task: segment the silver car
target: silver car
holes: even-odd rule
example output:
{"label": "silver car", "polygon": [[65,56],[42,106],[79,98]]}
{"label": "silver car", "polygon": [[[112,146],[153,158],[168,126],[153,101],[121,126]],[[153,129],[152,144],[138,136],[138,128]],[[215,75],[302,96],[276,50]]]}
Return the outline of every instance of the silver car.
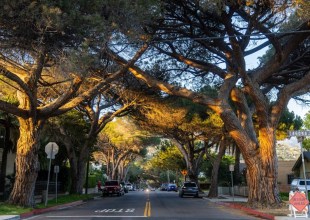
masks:
{"label": "silver car", "polygon": [[184,184],[179,189],[179,196],[182,197],[185,195],[197,197],[199,197],[199,192],[197,184],[194,182],[184,182]]}
{"label": "silver car", "polygon": [[[304,192],[306,191],[305,180],[305,179],[293,179],[292,183],[291,181],[290,189],[293,191],[299,190],[300,191],[304,191]],[[310,179],[306,179],[307,187],[307,190],[309,193],[310,189]]]}

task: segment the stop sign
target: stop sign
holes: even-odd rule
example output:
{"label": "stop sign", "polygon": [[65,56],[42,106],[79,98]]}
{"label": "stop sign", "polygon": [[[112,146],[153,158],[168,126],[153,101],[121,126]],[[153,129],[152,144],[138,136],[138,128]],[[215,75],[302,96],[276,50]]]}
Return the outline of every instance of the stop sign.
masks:
{"label": "stop sign", "polygon": [[305,194],[300,192],[295,192],[294,194],[289,201],[290,204],[300,212],[304,210],[305,208],[309,203],[309,201],[307,199]]}
{"label": "stop sign", "polygon": [[57,154],[59,149],[58,145],[54,142],[49,142],[45,147],[45,151],[47,155],[47,158],[50,159],[55,159],[55,155]]}

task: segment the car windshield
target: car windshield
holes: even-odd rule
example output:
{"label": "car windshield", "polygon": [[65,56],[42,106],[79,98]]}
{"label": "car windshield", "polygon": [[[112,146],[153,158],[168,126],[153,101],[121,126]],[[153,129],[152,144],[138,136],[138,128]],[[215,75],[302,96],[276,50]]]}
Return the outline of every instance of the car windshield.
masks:
{"label": "car windshield", "polygon": [[107,181],[109,182],[105,182],[105,186],[119,185],[118,184],[118,182],[116,181]]}
{"label": "car windshield", "polygon": [[196,183],[184,183],[184,186],[187,187],[196,187]]}

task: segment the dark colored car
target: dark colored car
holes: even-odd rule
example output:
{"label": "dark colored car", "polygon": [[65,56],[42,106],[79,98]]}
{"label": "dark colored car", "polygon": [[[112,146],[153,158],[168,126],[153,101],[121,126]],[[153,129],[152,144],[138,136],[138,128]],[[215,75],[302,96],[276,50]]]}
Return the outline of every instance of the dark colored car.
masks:
{"label": "dark colored car", "polygon": [[194,182],[184,182],[184,183],[181,188],[180,186],[179,192],[179,196],[182,197],[185,195],[197,197],[199,196],[199,193],[197,184]]}
{"label": "dark colored car", "polygon": [[167,183],[163,183],[160,188],[161,191],[167,191],[168,189],[168,184]]}
{"label": "dark colored car", "polygon": [[122,189],[123,187],[124,193],[128,193],[129,190],[128,189],[125,182],[121,182],[121,184],[120,182]]}
{"label": "dark colored car", "polygon": [[176,184],[169,184],[167,190],[168,191],[173,191],[177,192],[178,190],[178,188],[177,188]]}
{"label": "dark colored car", "polygon": [[107,195],[105,196],[116,194],[118,196],[124,195],[124,189],[120,183],[120,182],[116,180],[112,180],[110,181],[106,181],[103,189],[102,192],[104,196]]}

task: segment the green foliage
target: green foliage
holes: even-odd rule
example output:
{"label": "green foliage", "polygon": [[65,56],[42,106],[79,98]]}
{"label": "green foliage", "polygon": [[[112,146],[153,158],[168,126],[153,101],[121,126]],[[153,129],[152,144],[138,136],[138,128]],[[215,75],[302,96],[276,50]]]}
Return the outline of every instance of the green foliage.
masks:
{"label": "green foliage", "polygon": [[303,124],[303,122],[300,116],[294,114],[294,113],[292,110],[291,112],[286,108],[283,112],[281,116],[278,124],[276,133],[278,141],[279,140],[281,140],[287,138],[287,132],[290,130],[297,130],[301,128]]}
{"label": "green foliage", "polygon": [[305,118],[304,116],[303,124],[306,129],[310,129],[310,112],[306,113]]}
{"label": "green foliage", "polygon": [[28,212],[32,210],[32,208],[28,208],[17,206],[12,205],[5,203],[1,203],[0,201],[0,215],[19,215],[19,214]]}
{"label": "green foliage", "polygon": [[289,193],[287,192],[280,192],[280,197],[282,201],[288,201],[289,199]]}
{"label": "green foliage", "polygon": [[53,46],[56,48],[64,45],[77,45],[92,35],[96,31],[98,32],[98,38],[104,34],[99,34],[103,29],[95,29],[99,27],[102,27],[101,8],[104,2],[100,0],[92,1],[78,0],[80,1],[70,1],[66,0],[58,1],[51,1],[45,0],[41,1],[21,0],[12,1],[8,0],[3,0],[0,9],[0,22],[4,36],[3,40],[11,44],[17,43],[18,40],[21,46],[22,47],[27,48],[34,47],[33,42],[42,42],[42,39],[49,47]]}
{"label": "green foliage", "polygon": [[185,161],[182,154],[180,152],[178,148],[170,142],[168,141],[163,141],[160,146],[160,150],[148,161],[149,167],[157,168],[161,170],[165,170],[179,171],[185,169],[186,167]]}
{"label": "green foliage", "polygon": [[[68,195],[63,195],[58,197],[56,203],[56,198],[48,201],[48,203],[47,207],[51,207],[57,205],[64,204],[76,201],[83,200],[87,200],[95,197],[91,194],[70,194]],[[46,207],[45,204],[41,203],[39,204],[37,204],[36,208],[44,208]]]}
{"label": "green foliage", "polygon": [[[234,157],[225,155],[222,159],[220,163],[220,166],[218,172],[218,183],[223,186],[226,185],[231,182],[231,178],[229,170],[229,165],[234,163]],[[215,160],[217,155],[213,153],[210,155],[212,159],[208,159],[208,160],[205,159],[202,165],[202,172],[204,172],[205,176],[210,178],[212,174],[213,164],[212,166],[212,161]]]}
{"label": "green foliage", "polygon": [[138,177],[144,177],[143,172],[144,174],[144,171],[142,165],[139,163],[133,163],[130,167],[130,168],[127,175],[128,179],[129,182],[131,183],[135,183],[139,181]]}
{"label": "green foliage", "polygon": [[[98,179],[99,180],[101,180],[99,181],[104,182],[105,179],[103,179],[102,175],[89,175],[88,178],[88,186],[89,188],[93,188],[97,186]],[[84,185],[85,187],[85,184]]]}
{"label": "green foliage", "polygon": [[[306,114],[304,118],[303,123],[303,124],[305,128],[305,129],[309,130],[310,128],[310,112],[306,113]],[[304,148],[308,151],[310,151],[310,138],[305,138],[302,143],[303,148]]]}

